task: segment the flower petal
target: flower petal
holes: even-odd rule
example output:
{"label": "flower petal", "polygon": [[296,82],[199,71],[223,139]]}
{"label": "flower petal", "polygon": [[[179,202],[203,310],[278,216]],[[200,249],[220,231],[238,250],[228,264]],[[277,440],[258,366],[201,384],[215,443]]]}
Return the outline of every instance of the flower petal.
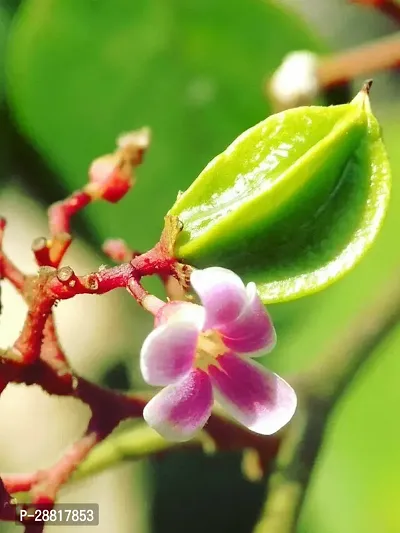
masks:
{"label": "flower petal", "polygon": [[195,369],[178,383],[168,386],[158,393],[144,408],[143,416],[147,423],[166,439],[181,442],[191,439],[197,431],[203,427],[210,416],[213,403],[212,386],[208,376],[203,370]]}
{"label": "flower petal", "polygon": [[145,340],[142,347],[140,357],[140,367],[144,380],[151,385],[156,386],[168,385],[177,381],[190,372],[194,360],[199,332],[196,326],[188,322],[177,322],[159,326],[152,331]]}
{"label": "flower petal", "polygon": [[240,277],[228,269],[217,267],[212,267],[202,270],[195,270],[191,275],[190,279],[193,289],[197,292],[206,311],[206,322],[204,329],[213,328],[217,326],[226,324],[236,319],[241,313],[247,302],[247,296],[245,287]]}
{"label": "flower petal", "polygon": [[264,354],[272,350],[276,343],[276,333],[271,319],[258,295],[255,283],[248,283],[246,290],[248,300],[246,306],[240,315],[235,321],[218,328],[223,340],[224,344],[235,353],[245,354],[253,357]]}
{"label": "flower petal", "polygon": [[212,383],[215,388],[216,398],[231,416],[254,432],[266,435],[274,434],[291,419],[296,409],[297,401],[295,392],[283,379],[251,360],[246,361],[234,354],[230,353],[218,357],[219,368],[211,365],[208,370]]}
{"label": "flower petal", "polygon": [[174,301],[166,304],[159,310],[155,318],[155,326],[173,322],[189,322],[197,327],[198,331],[201,331],[205,322],[205,309],[201,306],[193,303],[181,301]]}

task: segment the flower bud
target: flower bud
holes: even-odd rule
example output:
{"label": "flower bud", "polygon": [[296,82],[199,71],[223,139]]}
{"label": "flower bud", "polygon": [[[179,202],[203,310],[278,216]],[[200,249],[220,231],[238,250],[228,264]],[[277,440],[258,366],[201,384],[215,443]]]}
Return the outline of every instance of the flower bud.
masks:
{"label": "flower bud", "polygon": [[148,147],[150,140],[150,133],[147,127],[142,129],[125,134],[119,137],[117,141],[118,149],[112,154],[108,154],[95,159],[92,163],[89,170],[89,183],[84,190],[94,198],[101,198],[112,203],[115,203],[122,199],[134,184],[134,169],[142,162],[144,153]]}
{"label": "flower bud", "polygon": [[127,133],[121,135],[117,140],[117,146],[124,153],[125,157],[129,159],[132,165],[136,166],[142,163],[144,153],[147,150],[150,143],[150,129],[145,127],[145,128]]}
{"label": "flower bud", "polygon": [[105,200],[114,203],[123,198],[133,185],[132,166],[129,162],[123,159],[119,153],[106,155],[94,160],[89,170],[89,175],[90,183],[85,189],[91,196],[104,199]]}
{"label": "flower bud", "polygon": [[302,105],[310,105],[318,94],[320,90],[318,76],[318,56],[312,52],[306,51],[297,51],[289,54],[285,57],[283,62],[273,75],[269,84],[269,95],[274,103],[277,110],[283,110]]}

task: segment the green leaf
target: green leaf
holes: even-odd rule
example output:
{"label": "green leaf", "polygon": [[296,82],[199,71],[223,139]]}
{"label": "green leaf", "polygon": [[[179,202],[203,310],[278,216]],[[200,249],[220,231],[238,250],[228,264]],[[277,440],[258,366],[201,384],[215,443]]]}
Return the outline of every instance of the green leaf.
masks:
{"label": "green leaf", "polygon": [[242,131],[266,116],[271,111],[263,90],[264,80],[277,68],[285,54],[294,49],[322,50],[319,41],[299,19],[276,3],[263,0],[190,0],[111,0],[25,0],[15,18],[11,32],[8,61],[8,91],[11,105],[20,126],[71,190],[83,186],[91,159],[112,150],[116,136],[122,132],[148,125],[153,130],[153,143],[139,174],[136,189],[114,208],[101,204],[91,207],[88,212],[101,236],[118,236],[129,240],[134,248],[145,249],[154,244],[161,232],[164,215],[175,199],[178,190],[187,188],[201,169],[219,149]]}
{"label": "green leaf", "polygon": [[187,191],[178,198],[170,213],[179,216],[185,227],[176,245],[176,256],[197,267],[218,265],[230,268],[246,279],[256,281],[264,303],[289,300],[318,291],[341,277],[357,263],[376,237],[386,211],[390,190],[390,170],[378,123],[371,112],[366,88],[350,104],[327,107],[307,107],[294,109],[272,116],[244,133],[209,164]]}
{"label": "green leaf", "polygon": [[0,4],[0,102],[3,98],[4,88],[4,59],[6,47],[6,42],[10,20],[10,16],[8,10],[4,6]]}

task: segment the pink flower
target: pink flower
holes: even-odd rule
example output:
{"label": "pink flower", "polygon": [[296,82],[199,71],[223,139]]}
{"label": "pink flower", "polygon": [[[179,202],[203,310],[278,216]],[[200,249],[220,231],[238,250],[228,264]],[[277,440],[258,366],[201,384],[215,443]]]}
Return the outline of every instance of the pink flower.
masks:
{"label": "pink flower", "polygon": [[288,422],[295,412],[297,401],[293,389],[281,378],[249,358],[269,352],[275,345],[276,337],[273,325],[257,293],[255,283],[249,283],[246,288],[238,275],[224,268],[214,267],[195,271],[191,274],[191,283],[201,300],[202,306],[187,302],[170,302],[161,307],[156,316],[155,328],[146,339],[141,350],[141,371],[146,382],[155,386],[166,386],[144,408],[144,417],[148,424],[168,440],[187,441],[205,425],[211,413],[214,397],[229,414],[252,431],[266,435],[273,434]]}

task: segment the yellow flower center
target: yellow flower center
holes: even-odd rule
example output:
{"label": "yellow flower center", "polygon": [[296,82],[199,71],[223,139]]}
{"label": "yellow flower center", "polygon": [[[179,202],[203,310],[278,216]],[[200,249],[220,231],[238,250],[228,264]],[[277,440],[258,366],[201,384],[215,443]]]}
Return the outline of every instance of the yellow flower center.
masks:
{"label": "yellow flower center", "polygon": [[209,366],[213,365],[221,369],[216,357],[227,352],[228,350],[224,344],[220,335],[216,330],[207,330],[199,335],[196,351],[195,362],[195,366],[200,369],[206,371]]}

